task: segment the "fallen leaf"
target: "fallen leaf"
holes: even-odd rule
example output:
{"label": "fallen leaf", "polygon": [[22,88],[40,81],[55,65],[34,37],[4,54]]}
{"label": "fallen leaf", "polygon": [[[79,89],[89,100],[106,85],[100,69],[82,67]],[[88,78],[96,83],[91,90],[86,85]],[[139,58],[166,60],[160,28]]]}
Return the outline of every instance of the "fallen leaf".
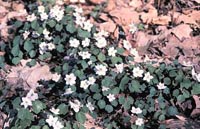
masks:
{"label": "fallen leaf", "polygon": [[104,30],[108,32],[113,33],[115,31],[116,27],[116,24],[112,21],[110,20],[106,22],[100,24],[99,26],[101,30]]}
{"label": "fallen leaf", "polygon": [[106,2],[106,0],[88,0],[91,2],[95,4],[100,4],[104,2]]}
{"label": "fallen leaf", "polygon": [[188,38],[192,37],[190,35],[192,31],[192,30],[189,25],[183,24],[180,25],[172,29],[172,33],[181,41],[182,41],[187,38]]}
{"label": "fallen leaf", "polygon": [[141,18],[143,22],[148,24],[151,23],[154,18],[158,18],[156,17],[158,16],[157,9],[151,5],[149,5],[145,7],[147,12],[148,13],[144,12],[140,13]]}
{"label": "fallen leaf", "polygon": [[200,3],[200,0],[194,0],[198,3]]}
{"label": "fallen leaf", "polygon": [[195,102],[196,106],[196,108],[199,108],[200,110],[200,97],[196,95],[193,95],[193,98]]}
{"label": "fallen leaf", "polygon": [[171,20],[171,17],[170,16],[166,16],[162,15],[157,17],[152,19],[152,23],[154,24],[163,25],[168,25]]}
{"label": "fallen leaf", "polygon": [[130,6],[134,8],[138,8],[142,6],[143,4],[141,0],[132,0],[129,4]]}
{"label": "fallen leaf", "polygon": [[108,2],[107,6],[105,10],[109,12],[110,11],[114,9],[115,7],[116,9],[116,4],[114,0],[108,0]]}

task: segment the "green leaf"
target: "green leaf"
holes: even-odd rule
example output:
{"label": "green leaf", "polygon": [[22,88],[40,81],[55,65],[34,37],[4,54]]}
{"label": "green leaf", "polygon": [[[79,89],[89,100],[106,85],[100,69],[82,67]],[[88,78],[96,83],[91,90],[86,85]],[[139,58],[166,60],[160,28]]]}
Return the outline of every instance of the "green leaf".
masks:
{"label": "green leaf", "polygon": [[42,102],[38,100],[37,100],[35,101],[34,101],[32,106],[33,108],[33,112],[35,112],[37,114],[41,112],[42,110],[46,108],[46,105]]}
{"label": "green leaf", "polygon": [[130,92],[140,92],[140,83],[138,81],[134,80],[131,82],[131,86],[130,84],[129,87]]}
{"label": "green leaf", "polygon": [[128,76],[124,76],[120,82],[119,86],[121,90],[122,90],[126,89],[124,88],[127,83],[129,82],[130,78]]}
{"label": "green leaf", "polygon": [[113,80],[112,77],[104,76],[106,77],[102,80],[101,84],[102,82],[102,86],[104,86],[108,87],[113,84]]}
{"label": "green leaf", "polygon": [[35,30],[39,30],[38,29],[40,26],[37,21],[38,20],[35,20],[31,22],[31,28]]}
{"label": "green leaf", "polygon": [[56,108],[59,109],[59,114],[65,115],[68,111],[68,106],[65,104],[63,103],[61,104]]}
{"label": "green leaf", "polygon": [[24,49],[28,52],[33,49],[34,49],[34,47],[31,41],[27,40],[26,40],[24,44]]}
{"label": "green leaf", "polygon": [[32,59],[33,58],[36,56],[36,51],[35,50],[31,50],[29,53],[29,55]]}
{"label": "green leaf", "polygon": [[111,113],[113,111],[113,107],[110,105],[106,105],[105,110],[109,113]]}
{"label": "green leaf", "polygon": [[31,67],[36,65],[36,61],[37,60],[33,59],[29,62],[28,61],[26,65]]}
{"label": "green leaf", "polygon": [[14,56],[18,56],[20,51],[19,45],[15,45],[11,50],[12,55]]}
{"label": "green leaf", "polygon": [[178,114],[178,111],[176,107],[170,106],[167,110],[168,115],[173,116]]}
{"label": "green leaf", "polygon": [[13,47],[17,45],[18,46],[19,46],[21,37],[20,36],[16,36],[13,41]]}
{"label": "green leaf", "polygon": [[31,126],[31,128],[29,129],[40,129],[42,127],[38,126]]}
{"label": "green leaf", "polygon": [[30,120],[34,120],[33,115],[28,109],[22,108],[18,111],[17,117],[22,120],[26,120],[26,119]]}
{"label": "green leaf", "polygon": [[12,102],[13,107],[17,108],[15,109],[22,107],[20,106],[21,102],[21,98],[19,97],[15,98]]}
{"label": "green leaf", "polygon": [[65,45],[60,44],[56,46],[56,50],[59,52],[64,52],[65,51],[64,46]]}
{"label": "green leaf", "polygon": [[46,125],[45,125],[41,128],[44,129],[48,129],[50,128]]}
{"label": "green leaf", "polygon": [[185,97],[182,95],[178,95],[177,99],[181,104],[184,100],[185,102]]}
{"label": "green leaf", "polygon": [[104,54],[100,52],[97,57],[100,62],[102,62],[106,60],[106,58]]}
{"label": "green leaf", "polygon": [[123,105],[125,102],[125,97],[124,96],[120,96],[119,99],[119,103]]}
{"label": "green leaf", "polygon": [[84,113],[83,112],[79,112],[77,113],[76,113],[75,117],[77,121],[83,124],[85,123],[86,118]]}
{"label": "green leaf", "polygon": [[103,100],[99,100],[97,104],[98,105],[100,109],[104,109],[106,105],[106,102]]}
{"label": "green leaf", "polygon": [[16,57],[15,56],[12,60],[12,63],[15,65],[19,64],[21,59],[22,58]]}
{"label": "green leaf", "polygon": [[22,26],[24,24],[20,21],[16,21],[14,24],[15,27],[18,28]]}
{"label": "green leaf", "polygon": [[87,38],[91,37],[91,34],[87,31],[81,30],[83,29],[78,29],[78,36],[81,38]]}
{"label": "green leaf", "polygon": [[196,84],[192,86],[192,92],[191,90],[192,94],[193,95],[199,95],[200,93],[200,84]]}
{"label": "green leaf", "polygon": [[48,25],[52,28],[56,25],[56,21],[54,20],[50,20],[48,23]]}
{"label": "green leaf", "polygon": [[74,24],[75,23],[69,23],[68,25],[67,23],[66,29],[69,33],[73,34],[76,30],[76,28]]}
{"label": "green leaf", "polygon": [[187,89],[191,87],[192,85],[191,81],[188,79],[184,79],[183,82],[180,83],[180,85],[182,88],[186,88]]}
{"label": "green leaf", "polygon": [[164,77],[164,84],[169,85],[171,84],[171,82],[170,78],[166,77],[165,79]]}
{"label": "green leaf", "polygon": [[6,65],[4,64],[5,58],[3,56],[0,56],[0,69],[4,67]]}
{"label": "green leaf", "polygon": [[60,32],[63,28],[63,25],[59,24],[56,24],[56,30]]}
{"label": "green leaf", "polygon": [[100,93],[95,93],[93,96],[94,99],[99,100],[103,97],[102,96]]}
{"label": "green leaf", "polygon": [[120,57],[114,56],[116,57],[112,57],[111,60],[112,64],[122,63],[123,61],[121,57]]}

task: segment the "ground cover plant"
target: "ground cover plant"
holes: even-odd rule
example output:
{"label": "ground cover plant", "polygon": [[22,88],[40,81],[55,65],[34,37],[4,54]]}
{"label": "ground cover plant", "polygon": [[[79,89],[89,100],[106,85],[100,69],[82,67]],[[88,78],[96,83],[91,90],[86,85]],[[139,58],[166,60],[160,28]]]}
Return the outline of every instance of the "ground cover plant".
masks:
{"label": "ground cover plant", "polygon": [[[166,128],[164,120],[175,117],[180,114],[190,115],[191,109],[183,110],[180,104],[187,101],[194,103],[192,96],[200,94],[200,74],[197,74],[192,67],[185,67],[181,65],[176,61],[169,65],[146,60],[136,64],[134,60],[139,57],[138,51],[132,47],[130,42],[125,39],[120,39],[120,44],[116,43],[109,33],[98,28],[82,15],[83,11],[80,7],[73,5],[68,5],[59,3],[43,2],[39,5],[34,3],[29,5],[29,14],[25,22],[15,21],[15,25],[16,29],[13,40],[5,46],[2,46],[6,52],[5,57],[1,57],[2,61],[1,66],[4,66],[3,62],[14,65],[18,65],[22,59],[32,59],[26,64],[31,67],[38,62],[51,65],[51,72],[56,75],[50,80],[40,80],[35,88],[28,91],[18,88],[16,94],[8,97],[2,97],[0,100],[0,107],[4,113],[8,114],[8,118],[4,125],[4,128],[19,129],[72,129],[82,129],[86,128],[85,123],[90,115],[96,121],[95,124],[102,128],[113,129],[121,129]],[[1,91],[1,96],[7,96],[8,87]],[[137,26],[133,24],[131,32],[138,30]]]}

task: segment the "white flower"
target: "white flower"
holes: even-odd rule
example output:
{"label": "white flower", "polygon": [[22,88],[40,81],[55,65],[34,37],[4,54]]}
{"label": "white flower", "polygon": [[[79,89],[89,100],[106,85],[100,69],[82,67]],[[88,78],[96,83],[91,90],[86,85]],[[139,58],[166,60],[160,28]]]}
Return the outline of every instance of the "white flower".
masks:
{"label": "white flower", "polygon": [[93,85],[95,83],[96,79],[93,77],[89,77],[88,81],[89,85]]}
{"label": "white flower", "polygon": [[92,106],[91,102],[88,102],[86,105],[86,106],[91,112],[95,109],[93,105]]}
{"label": "white flower", "polygon": [[86,38],[82,41],[82,46],[85,47],[89,46],[90,42],[90,39]]}
{"label": "white flower", "polygon": [[144,72],[143,70],[142,70],[138,67],[137,67],[133,69],[133,76],[136,77],[142,77]]}
{"label": "white flower", "polygon": [[57,73],[56,73],[52,75],[52,80],[56,82],[60,79],[61,75]]}
{"label": "white flower", "polygon": [[94,34],[95,39],[96,38],[103,37],[108,37],[109,33],[103,30],[102,30],[99,32]]}
{"label": "white flower", "polygon": [[74,100],[74,102],[70,101],[69,102],[70,106],[75,112],[79,112],[79,111],[82,106],[79,100]]}
{"label": "white flower", "polygon": [[90,59],[90,61],[88,61],[88,65],[91,65],[93,63]]}
{"label": "white flower", "polygon": [[107,43],[106,39],[103,37],[99,37],[95,39],[97,40],[96,45],[99,49],[100,48],[106,47]]}
{"label": "white flower", "polygon": [[136,24],[132,23],[134,24],[130,24],[129,27],[130,27],[129,31],[133,34],[139,29],[137,28]]}
{"label": "white flower", "polygon": [[70,74],[65,75],[65,80],[67,85],[72,85],[76,84],[76,76],[72,73]]}
{"label": "white flower", "polygon": [[44,12],[40,14],[40,17],[41,21],[47,20],[48,18],[48,17],[47,13]]}
{"label": "white flower", "polygon": [[134,123],[138,126],[140,126],[144,124],[144,120],[141,118],[137,118],[136,122],[135,120],[136,123]]}
{"label": "white flower", "polygon": [[52,50],[55,49],[55,45],[53,43],[49,43],[47,44],[48,50]]}
{"label": "white flower", "polygon": [[113,56],[114,57],[117,51],[117,50],[114,49],[114,47],[110,47],[112,48],[109,48],[108,53],[109,56]]}
{"label": "white flower", "polygon": [[22,101],[21,105],[23,105],[26,109],[28,106],[32,106],[32,101],[30,99],[26,97],[22,97]]}
{"label": "white flower", "polygon": [[79,0],[80,3],[85,3],[85,0]]}
{"label": "white flower", "polygon": [[75,6],[75,12],[80,14],[83,13],[83,9],[79,7]]}
{"label": "white flower", "polygon": [[110,89],[108,87],[102,86],[102,91],[108,91]]}
{"label": "white flower", "polygon": [[198,81],[199,83],[200,81],[200,72],[199,74],[197,73],[196,73],[194,68],[192,68],[192,75],[193,79]]}
{"label": "white flower", "polygon": [[75,3],[79,1],[77,0],[70,0],[71,3]]}
{"label": "white flower", "polygon": [[44,54],[44,51],[45,53],[47,49],[48,51],[47,44],[48,43],[42,42],[41,42],[39,46],[39,50],[40,54]]}
{"label": "white flower", "polygon": [[58,115],[60,110],[59,109],[55,109],[54,107],[50,109],[51,112],[57,115]]}
{"label": "white flower", "polygon": [[130,41],[124,40],[123,41],[123,47],[127,49],[128,50],[129,50],[133,47],[132,46],[129,42]]}
{"label": "white flower", "polygon": [[45,9],[45,7],[41,5],[39,6],[38,7],[38,12],[40,13],[44,13]]}
{"label": "white flower", "polygon": [[27,16],[27,21],[33,22],[32,21],[36,20],[37,16],[36,18],[35,14],[32,14]]}
{"label": "white flower", "polygon": [[44,36],[45,35],[49,35],[51,33],[45,28],[43,31]]}
{"label": "white flower", "polygon": [[102,76],[106,75],[107,68],[106,67],[106,66],[101,65],[97,65],[95,66],[96,72],[96,74],[99,75],[104,75]]}
{"label": "white flower", "polygon": [[56,117],[52,117],[54,116],[50,115],[49,115],[47,120],[46,118],[46,122],[47,122],[49,126],[54,126],[55,124],[58,120],[58,118]]}
{"label": "white flower", "polygon": [[131,54],[137,57],[138,56],[139,56],[138,52],[135,48],[131,48],[130,51]]}
{"label": "white flower", "polygon": [[73,92],[71,88],[67,88],[65,91],[64,95],[68,95],[73,93],[74,91]]}
{"label": "white flower", "polygon": [[88,51],[84,51],[86,52],[80,52],[78,53],[80,57],[81,55],[82,59],[89,59],[91,55]]}
{"label": "white flower", "polygon": [[115,98],[114,94],[109,94],[107,97],[109,100],[111,102],[115,100]]}
{"label": "white flower", "polygon": [[84,21],[83,29],[88,31],[89,32],[90,32],[92,27],[93,27],[93,25],[88,19],[85,23]]}
{"label": "white flower", "polygon": [[63,5],[64,4],[63,0],[56,0],[56,4],[59,5]]}
{"label": "white flower", "polygon": [[26,39],[27,39],[28,35],[29,37],[30,32],[29,31],[25,31],[23,34],[23,38]]}
{"label": "white flower", "polygon": [[28,98],[32,101],[36,101],[34,100],[38,99],[38,94],[33,91],[35,90],[32,89],[27,93],[26,98]]}
{"label": "white flower", "polygon": [[60,121],[56,121],[53,126],[53,129],[60,129],[64,128],[64,127]]}
{"label": "white flower", "polygon": [[74,47],[77,48],[78,47],[80,43],[79,40],[75,39],[70,39],[69,44],[70,42],[70,47]]}
{"label": "white flower", "polygon": [[138,107],[139,108],[132,107],[131,112],[134,114],[141,114],[142,112],[142,110]]}
{"label": "white flower", "polygon": [[43,36],[45,37],[45,39],[50,41],[52,38],[51,36],[47,35]]}
{"label": "white flower", "polygon": [[161,90],[166,88],[167,87],[163,84],[165,83],[160,83],[156,86],[159,87],[157,88]]}
{"label": "white flower", "polygon": [[54,18],[58,21],[62,20],[62,19],[64,15],[64,9],[61,8],[61,6],[55,5],[52,9],[51,7],[50,13],[50,17],[53,18]]}
{"label": "white flower", "polygon": [[153,76],[149,74],[151,73],[148,72],[146,73],[145,74],[143,80],[148,81],[146,82],[150,82],[151,79],[153,79]]}
{"label": "white flower", "polygon": [[81,81],[80,87],[84,89],[87,89],[89,86],[89,84],[87,80],[82,80],[84,81]]}
{"label": "white flower", "polygon": [[117,73],[122,73],[124,69],[124,64],[122,63],[120,64],[115,64],[116,70],[117,68]]}
{"label": "white flower", "polygon": [[74,16],[76,14],[76,18],[75,23],[80,26],[83,27],[85,22],[85,17],[80,16],[79,14],[74,13]]}

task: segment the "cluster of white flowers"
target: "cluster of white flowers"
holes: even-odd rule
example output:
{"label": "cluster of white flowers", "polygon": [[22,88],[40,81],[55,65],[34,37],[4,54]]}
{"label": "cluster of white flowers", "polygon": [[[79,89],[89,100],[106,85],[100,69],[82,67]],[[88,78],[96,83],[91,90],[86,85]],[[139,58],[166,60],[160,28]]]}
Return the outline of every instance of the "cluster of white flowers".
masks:
{"label": "cluster of white flowers", "polygon": [[70,42],[70,47],[72,47],[77,48],[80,44],[79,40],[77,39],[70,39],[69,44]]}
{"label": "cluster of white flowers", "polygon": [[45,7],[41,5],[39,6],[38,7],[38,11],[40,14],[40,19],[43,21],[48,19],[48,15],[45,11]]}
{"label": "cluster of white flowers", "polygon": [[75,85],[76,83],[76,76],[72,73],[70,74],[65,75],[65,80],[67,85]]}
{"label": "cluster of white flowers", "polygon": [[163,84],[165,83],[161,83],[161,82],[157,85],[158,89],[162,90],[166,88],[168,88]]}
{"label": "cluster of white flowers", "polygon": [[43,54],[47,51],[53,51],[51,50],[55,49],[55,45],[52,43],[41,42],[39,46],[39,53],[42,54]]}
{"label": "cluster of white flowers", "polygon": [[96,74],[101,76],[102,74],[102,76],[106,75],[107,70],[106,66],[99,64],[101,65],[97,65],[95,66],[96,72]]}
{"label": "cluster of white flowers", "polygon": [[91,55],[88,51],[83,52],[85,51],[77,53],[80,54],[78,55],[82,57],[82,59],[90,59]]}
{"label": "cluster of white flowers", "polygon": [[116,99],[114,94],[110,94],[106,97],[110,100],[108,101],[111,102],[115,100]]}
{"label": "cluster of white flowers", "polygon": [[27,16],[27,21],[31,22],[37,19],[38,18],[34,15],[36,14],[32,14]]}
{"label": "cluster of white flowers", "polygon": [[96,80],[94,77],[89,77],[88,81],[87,79],[82,81],[81,82],[80,87],[84,89],[87,89],[89,86],[94,84]]}
{"label": "cluster of white flowers", "polygon": [[114,47],[112,47],[108,49],[108,54],[109,56],[113,56],[114,57],[116,55],[117,51]]}
{"label": "cluster of white flowers", "polygon": [[46,119],[46,123],[47,121],[48,125],[53,127],[53,129],[62,129],[64,127],[62,123],[59,121],[58,122],[58,117],[54,117],[51,115],[50,116],[49,114],[48,119]]}
{"label": "cluster of white flowers", "polygon": [[90,111],[91,112],[95,109],[91,102],[88,102],[86,105],[86,106]]}
{"label": "cluster of white flowers", "polygon": [[93,24],[88,20],[84,22],[83,25],[83,29],[88,31],[89,32],[90,32],[93,26]]}
{"label": "cluster of white flowers", "polygon": [[80,108],[83,106],[80,101],[76,99],[77,100],[72,101],[74,102],[70,101],[69,102],[70,106],[75,112],[79,112]]}
{"label": "cluster of white flowers", "polygon": [[94,35],[96,42],[97,43],[95,43],[98,48],[102,48],[106,47],[107,43],[106,38],[104,38],[108,36],[108,32],[102,30],[99,32],[94,34]]}
{"label": "cluster of white flowers", "polygon": [[143,111],[139,108],[140,107],[136,108],[133,106],[131,110],[132,113],[135,114],[141,114],[142,112]]}
{"label": "cluster of white flowers", "polygon": [[38,94],[33,91],[35,90],[31,89],[27,94],[26,97],[22,97],[22,101],[21,105],[23,105],[26,109],[28,106],[32,106],[32,102],[36,100],[37,98],[38,100]]}
{"label": "cluster of white flowers", "polygon": [[55,18],[57,22],[58,21],[59,23],[60,19],[61,21],[64,15],[64,10],[61,6],[57,5],[54,6],[54,7],[50,9],[50,16],[51,18]]}

